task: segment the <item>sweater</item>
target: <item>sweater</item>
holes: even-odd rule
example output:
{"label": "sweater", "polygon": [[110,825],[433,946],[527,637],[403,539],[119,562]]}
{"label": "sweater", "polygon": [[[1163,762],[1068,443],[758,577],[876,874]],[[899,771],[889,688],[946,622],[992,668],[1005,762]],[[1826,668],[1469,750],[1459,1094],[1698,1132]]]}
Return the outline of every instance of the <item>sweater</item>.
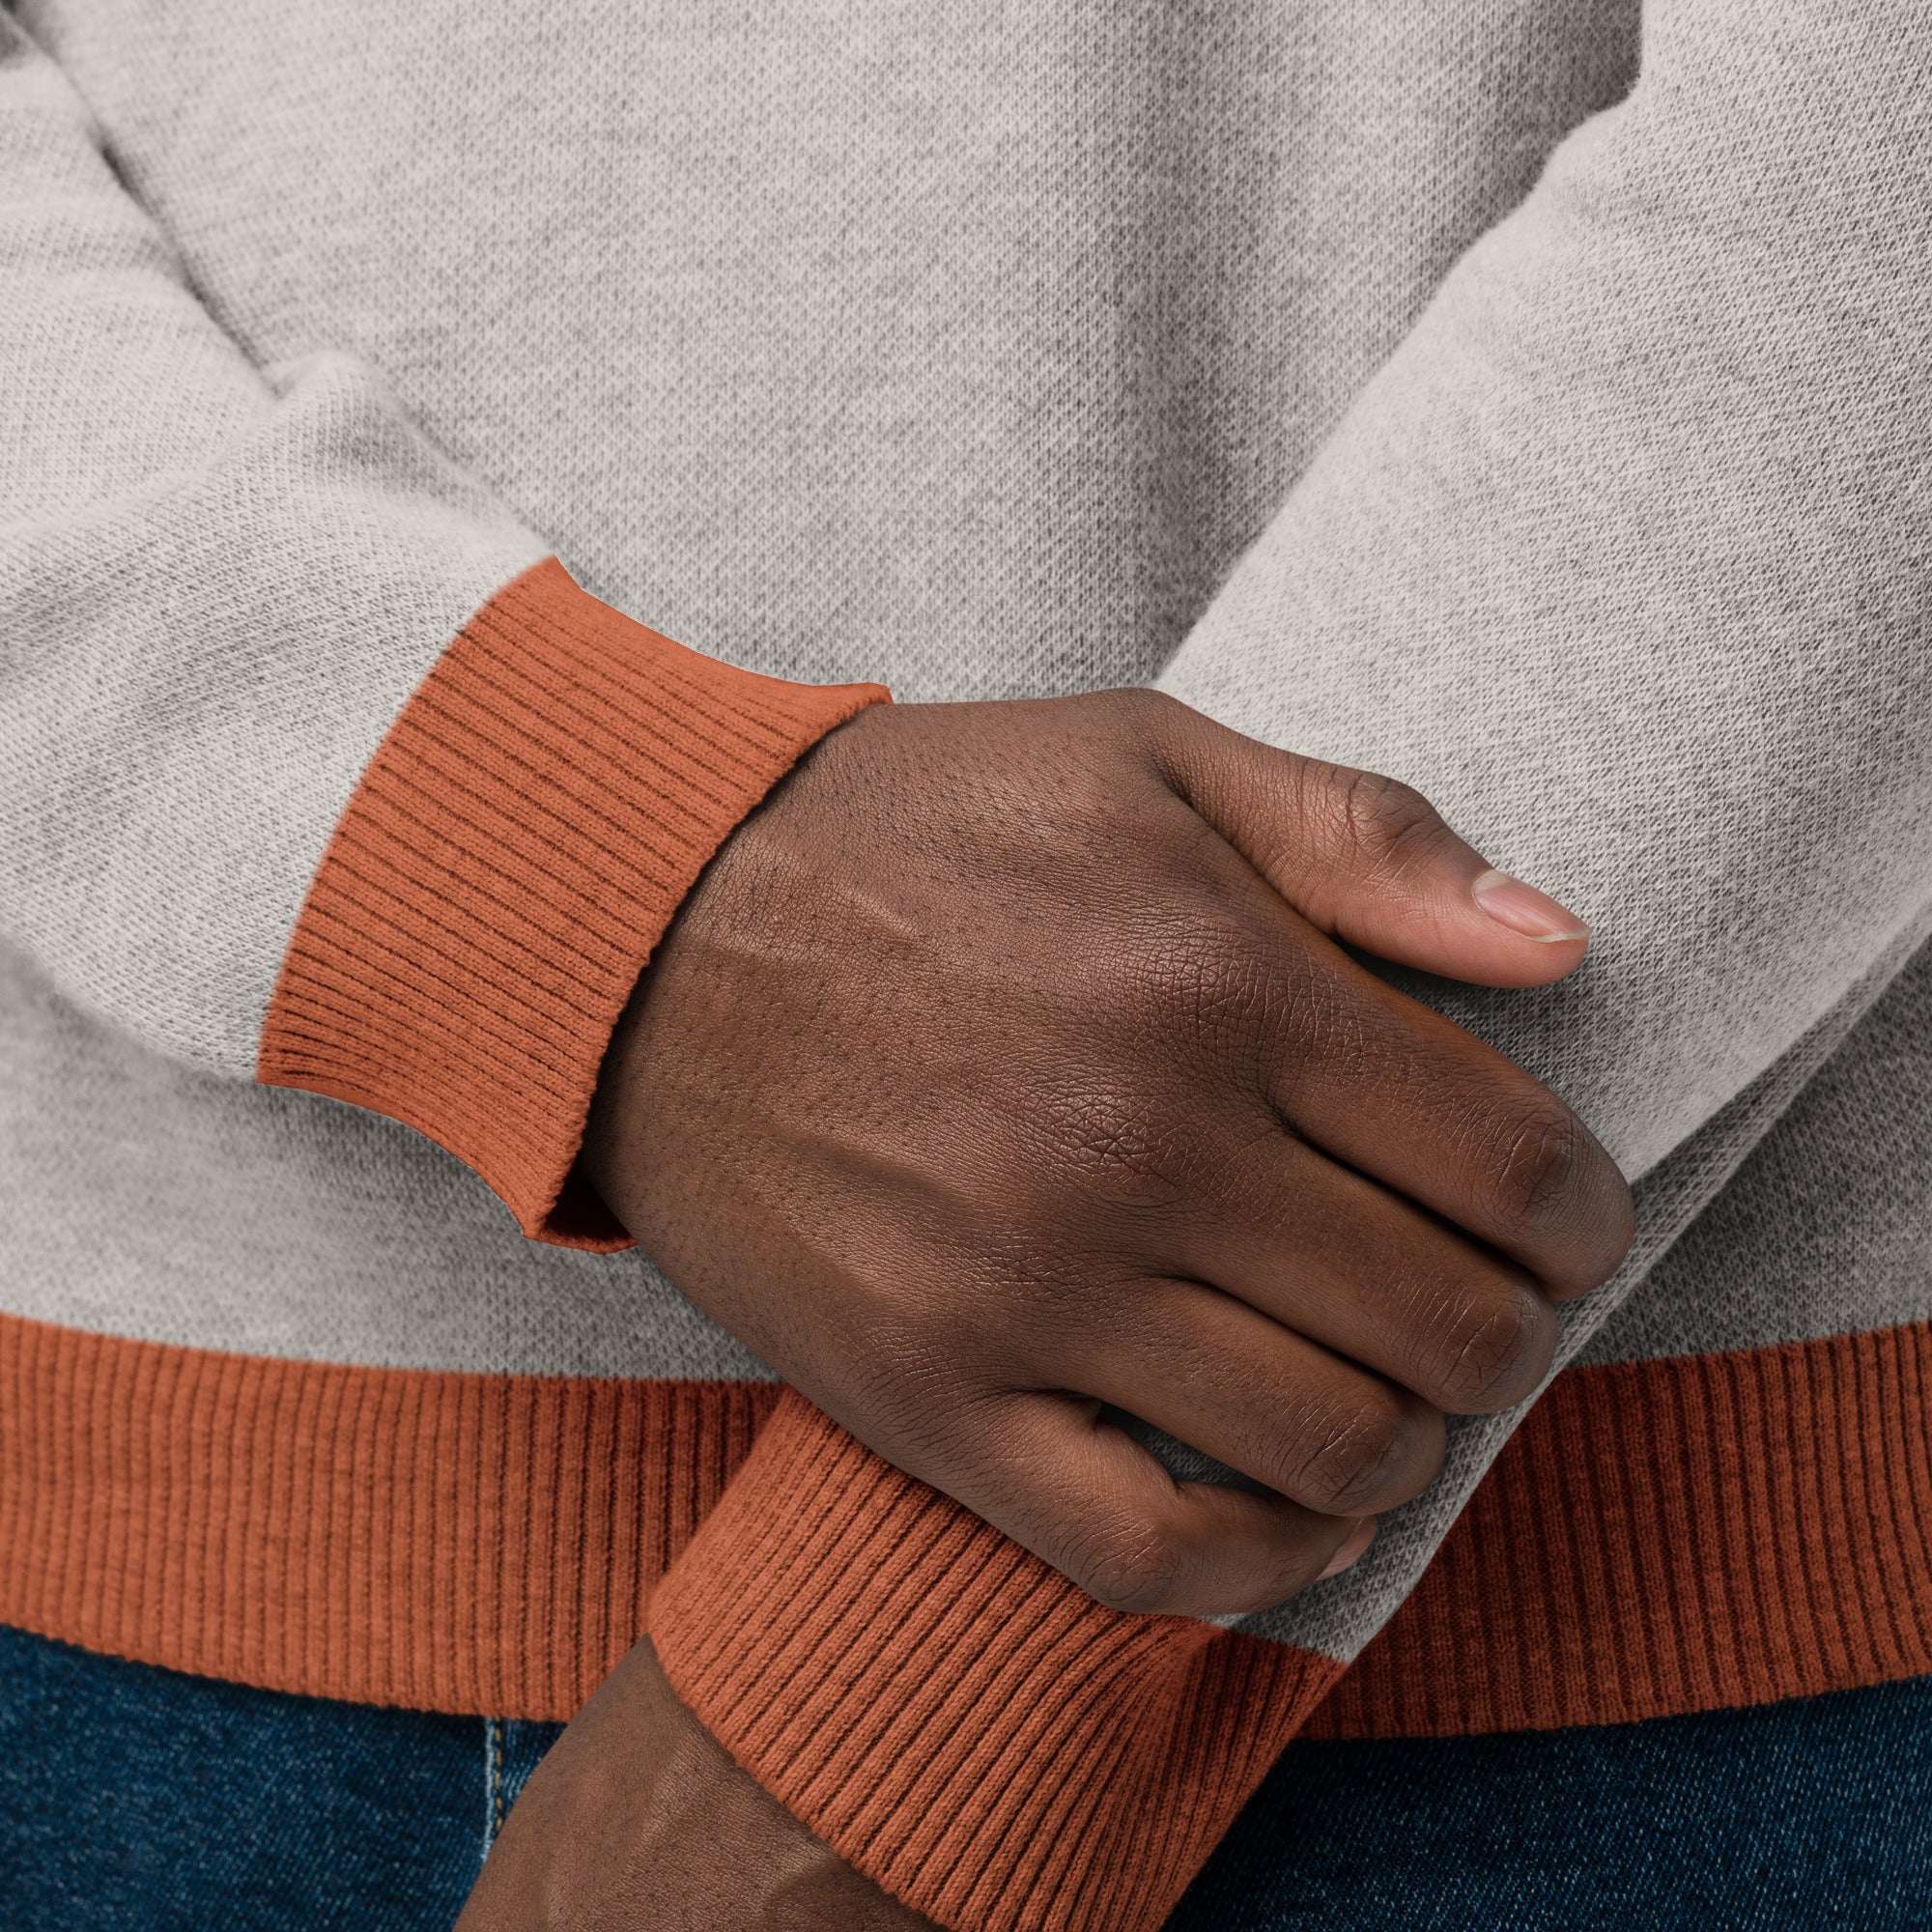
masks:
{"label": "sweater", "polygon": [[[1932,438],[1932,14],[1905,0],[1429,0],[1425,6],[717,4],[9,0],[0,39],[0,1621],[128,1658],[285,1690],[463,1714],[564,1719],[646,1629],[681,1696],[744,1767],[860,1869],[954,1932],[1151,1932],[1287,1742],[1605,1723],[1803,1695],[1932,1670],[1931,1228],[1932,681],[1927,669]],[[834,1427],[677,1293],[575,1173],[580,1133],[613,1021],[705,860],[798,755],[865,703],[1053,694],[1152,682],[1257,738],[1406,779],[1495,864],[1557,893],[1598,934],[1581,971],[1531,993],[1391,977],[1512,1055],[1577,1108],[1635,1184],[1638,1236],[1615,1280],[1565,1310],[1558,1366],[1538,1402],[1453,1425],[1446,1469],[1350,1571],[1265,1613],[1222,1622],[1117,1614]]]}

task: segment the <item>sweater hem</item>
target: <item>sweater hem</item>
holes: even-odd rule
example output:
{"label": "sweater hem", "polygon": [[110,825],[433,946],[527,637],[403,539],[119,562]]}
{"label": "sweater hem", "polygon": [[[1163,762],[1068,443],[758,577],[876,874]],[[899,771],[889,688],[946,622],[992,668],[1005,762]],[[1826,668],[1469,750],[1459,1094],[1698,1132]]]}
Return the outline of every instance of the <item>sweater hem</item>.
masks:
{"label": "sweater hem", "polygon": [[1106,1611],[948,1499],[890,1468],[779,1383],[499,1376],[291,1361],[141,1342],[0,1316],[0,1622],[111,1655],[277,1690],[458,1714],[567,1720],[647,1626],[675,1686],[733,1755],[848,1860],[945,1925],[1049,1932],[1152,1929],[1289,1739],[1426,1736],[1630,1721],[1811,1695],[1932,1673],[1932,1442],[1925,1429],[1932,1322],[1735,1352],[1576,1368],[1558,1377],[1482,1482],[1413,1593],[1353,1664],[1191,1620]]}

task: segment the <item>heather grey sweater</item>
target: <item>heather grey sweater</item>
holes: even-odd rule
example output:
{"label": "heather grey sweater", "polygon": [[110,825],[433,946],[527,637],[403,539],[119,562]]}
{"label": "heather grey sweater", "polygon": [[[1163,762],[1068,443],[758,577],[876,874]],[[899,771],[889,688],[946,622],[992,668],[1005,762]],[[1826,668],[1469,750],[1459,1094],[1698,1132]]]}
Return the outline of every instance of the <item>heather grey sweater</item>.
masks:
{"label": "heather grey sweater", "polygon": [[[1918,1127],[1932,1088],[1932,707],[1925,557],[1932,466],[1932,25],[1917,1],[1437,0],[1395,14],[1340,6],[620,8],[32,0],[0,16],[0,1618],[128,1655],[294,1690],[502,1715],[565,1716],[647,1619],[679,1689],[745,1764],[860,1865],[950,1926],[1150,1927],[1296,1727],[1385,1734],[1627,1719],[1932,1669],[1924,1391],[1932,1172]],[[1417,986],[1560,1091],[1637,1182],[1639,1240],[1615,1283],[1566,1313],[1565,1372],[1536,1410],[1459,1426],[1447,1472],[1348,1574],[1235,1631],[1106,1614],[807,1412],[570,1189],[573,1142],[613,1013],[702,859],[795,755],[877,680],[904,701],[1157,683],[1246,732],[1413,781],[1486,853],[1578,907],[1599,938],[1575,979],[1537,994]]]}

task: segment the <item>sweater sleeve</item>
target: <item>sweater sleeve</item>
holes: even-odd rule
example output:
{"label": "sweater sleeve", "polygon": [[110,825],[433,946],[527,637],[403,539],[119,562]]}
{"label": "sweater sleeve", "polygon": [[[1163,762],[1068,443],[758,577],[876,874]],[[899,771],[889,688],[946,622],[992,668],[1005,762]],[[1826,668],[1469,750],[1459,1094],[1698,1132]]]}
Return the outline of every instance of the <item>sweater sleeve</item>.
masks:
{"label": "sweater sleeve", "polygon": [[[1403,983],[1510,1052],[1573,1102],[1638,1182],[1639,1240],[1616,1281],[1564,1312],[1567,1362],[1730,1174],[1925,933],[1932,890],[1932,684],[1927,677],[1932,364],[1932,23],[1908,0],[1652,0],[1635,91],[1565,142],[1525,202],[1465,255],[1263,532],[1162,678],[1164,687],[1250,734],[1412,781],[1483,851],[1585,912],[1598,936],[1585,968],[1556,988],[1494,994],[1409,977]],[[1397,1513],[1355,1569],[1236,1629],[1110,1615],[795,1406],[663,1588],[652,1631],[675,1685],[740,1760],[852,1861],[948,1927],[1152,1932],[1267,1765],[1333,1679],[1400,1605],[1522,1412],[1458,1425],[1438,1484]]]}
{"label": "sweater sleeve", "polygon": [[601,1055],[648,951],[715,846],[802,750],[879,691],[799,687],[713,663],[631,622],[575,586],[537,535],[412,427],[375,371],[344,353],[256,368],[196,299],[164,235],[122,186],[79,99],[57,67],[0,13],[0,930],[71,995],[157,1050],[234,1076],[320,1091],[402,1119],[457,1152],[499,1191],[528,1232],[590,1247],[622,1244],[614,1220],[569,1178]]}

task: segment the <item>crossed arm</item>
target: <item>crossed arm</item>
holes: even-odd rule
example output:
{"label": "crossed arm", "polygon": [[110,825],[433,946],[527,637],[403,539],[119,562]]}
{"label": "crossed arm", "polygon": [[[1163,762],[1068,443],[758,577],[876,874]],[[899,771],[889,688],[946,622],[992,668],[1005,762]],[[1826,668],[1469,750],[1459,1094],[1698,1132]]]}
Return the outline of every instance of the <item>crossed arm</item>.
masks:
{"label": "crossed arm", "polygon": [[[1130,1609],[1251,1610],[1350,1551],[1358,1517],[1399,1506],[1374,1549],[1320,1594],[1370,1629],[1426,1561],[1443,1512],[1401,1507],[1441,1457],[1443,1409],[1505,1410],[1582,1331],[1548,1304],[1602,1276],[1621,1244],[1619,1193],[1574,1118],[1332,942],[1506,988],[1487,995],[1406,981],[1566,1095],[1633,1177],[1666,1179],[1673,1152],[1806,1041],[1923,915],[1928,811],[1922,655],[1923,374],[1924,25],[1909,8],[1873,4],[1847,14],[1655,6],[1638,92],[1569,143],[1524,209],[1476,249],[1319,460],[1169,671],[1172,691],[1253,738],[1414,780],[1483,853],[1450,840],[1406,793],[1315,784],[1144,705],[942,743],[944,720],[873,713],[832,737],[710,873],[629,1015],[590,1150],[604,1192],[681,1276],[859,1435],[985,1515]],[[6,64],[7,243],[29,322],[7,346],[46,381],[14,388],[56,432],[17,436],[1,568],[9,654],[8,929],[73,994],[161,1049],[242,1075],[287,917],[255,929],[234,907],[292,904],[380,732],[469,608],[543,551],[539,540],[413,437],[367,373],[327,361],[263,379],[198,310],[158,236],[107,175],[50,65],[22,48]],[[797,1117],[718,1147],[695,1122],[748,1119],[737,1060],[671,1049],[705,1033],[722,985],[772,1006],[760,1051],[796,1055]],[[62,403],[120,380],[128,340],[161,344],[156,376],[178,405],[153,449],[64,441]],[[154,661],[128,649],[217,583],[220,687],[143,738]],[[1576,953],[1493,925],[1472,895],[1488,858],[1554,886],[1605,934],[1585,971],[1542,994]],[[178,730],[285,747],[288,783],[265,837],[258,797],[176,799]],[[791,1296],[732,1309],[675,1204],[730,1200]],[[1143,1412],[1276,1492],[1170,1485],[1094,1405]],[[314,594],[294,624],[286,586],[229,569],[221,504],[266,501]],[[810,993],[838,956],[827,936],[868,919],[870,1036],[836,1032]],[[673,1616],[660,1640],[670,1678],[765,1785],[786,1771],[728,1721]],[[119,262],[125,313],[107,317],[43,244],[51,223]],[[978,1914],[922,1890],[870,1834],[794,1805],[900,1893],[962,1924]],[[1634,1263],[1580,1309],[1608,1308],[1694,1201],[1656,1186]],[[1453,1111],[1452,1131],[1381,1134],[1388,1173],[1374,1166],[1375,1093]],[[1098,772],[1083,798],[986,785],[1001,732],[1019,770]],[[1459,1429],[1435,1498],[1466,1492],[1509,1423]],[[748,956],[737,890],[786,907],[784,956]],[[860,1037],[888,1083],[855,1122],[839,1047]],[[857,1227],[919,1263],[882,1283],[838,1245]],[[626,1669],[651,1723],[688,1723],[641,1653]],[[1019,961],[1030,1009],[987,1013],[982,984]],[[1090,953],[1050,942],[1041,897],[1085,919]],[[1406,1307],[1363,1256],[1422,1260]],[[352,555],[337,541],[344,497],[374,494]],[[1065,1195],[1013,1194],[1014,1175],[1062,1176]],[[71,875],[79,847],[109,854],[84,894]],[[1054,1049],[961,1057],[961,1018],[974,1041]],[[1350,924],[1357,899],[1416,921]],[[1035,1145],[986,1132],[992,1121],[1034,1122]],[[1461,1177],[1426,1170],[1444,1149],[1472,1156]],[[1270,817],[1228,781],[1238,756]],[[813,1217],[829,1187],[859,1215]],[[1351,1093],[1365,1052],[1385,1077]]]}
{"label": "crossed arm", "polygon": [[[1324,450],[1162,679],[1167,689],[1259,738],[1414,779],[1479,843],[1589,909],[1601,937],[1585,971],[1538,994],[1507,976],[1447,970],[1462,985],[1384,974],[1501,1047],[1575,1103],[1639,1184],[1637,1247],[1610,1287],[1577,1303],[1560,1345],[1530,1344],[1526,1381],[1577,1350],[1747,1151],[1924,934],[1928,907],[1922,514],[1928,478],[1926,237],[1910,213],[1932,166],[1922,107],[1912,104],[1932,61],[1922,20],[1882,6],[1844,14],[1652,7],[1636,94],[1567,144],[1525,207],[1473,251]],[[1461,1432],[1434,1492],[1395,1517],[1378,1548],[1323,1592],[1322,1620],[1373,1627],[1411,1580],[1511,1424],[1501,1414]],[[1410,805],[1397,889],[1423,905],[1441,833]],[[1141,1378],[1129,1399],[1195,1443],[1213,1427]],[[1211,1357],[1197,1380],[1274,1416],[1244,1369]],[[1163,1606],[1206,1607],[1190,1565],[1162,1562]],[[1441,1383],[1401,1372],[1378,1362],[1423,1410],[1460,1406]],[[1251,1432],[1210,1443],[1225,1462],[1257,1471]],[[1382,1342],[1399,1344],[1402,1321],[1368,1293]],[[1338,1355],[1374,1363],[1377,1351],[1328,1334]],[[1166,1333],[1162,1360],[1197,1362]],[[1296,1633],[1293,1604],[1267,1627]]]}

